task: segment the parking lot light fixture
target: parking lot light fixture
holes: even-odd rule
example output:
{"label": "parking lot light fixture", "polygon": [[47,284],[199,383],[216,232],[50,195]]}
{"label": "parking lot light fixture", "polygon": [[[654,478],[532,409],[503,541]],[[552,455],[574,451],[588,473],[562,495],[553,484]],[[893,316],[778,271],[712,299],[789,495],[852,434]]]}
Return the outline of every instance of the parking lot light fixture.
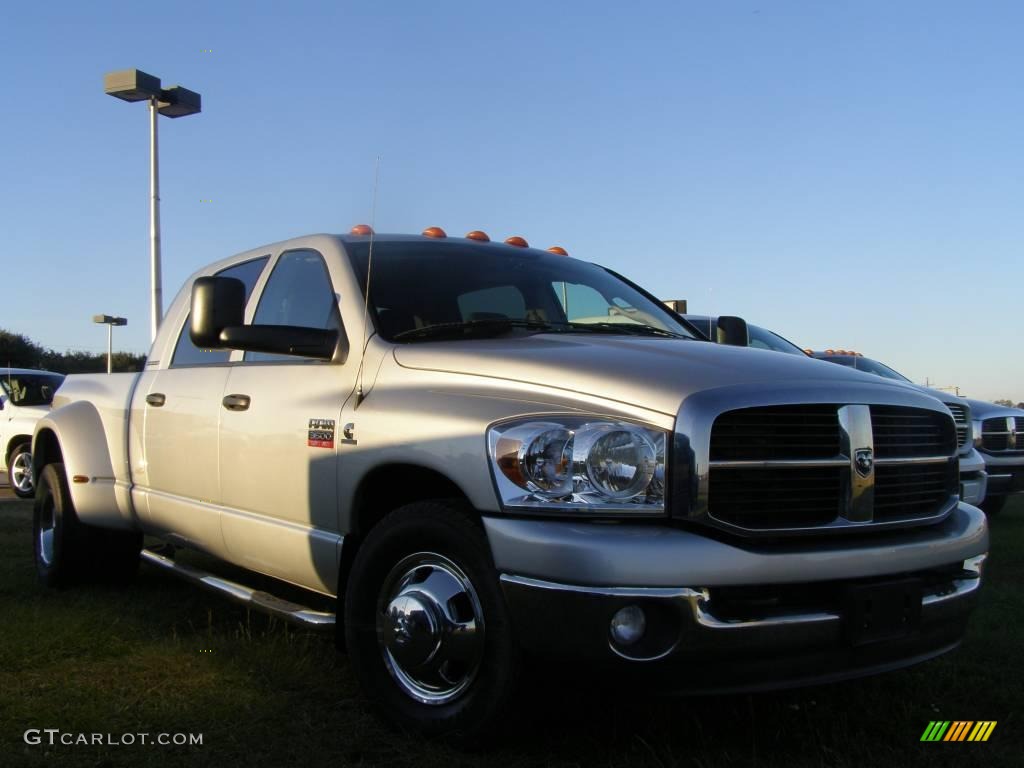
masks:
{"label": "parking lot light fixture", "polygon": [[148,101],[150,117],[150,230],[151,288],[151,306],[150,311],[151,341],[155,339],[162,317],[162,276],[159,211],[159,182],[157,118],[159,114],[172,118],[177,118],[199,113],[201,109],[201,94],[177,85],[163,90],[159,78],[137,69],[129,69],[106,73],[104,77],[104,89],[107,94],[127,102]]}
{"label": "parking lot light fixture", "polygon": [[102,314],[92,316],[94,323],[107,325],[108,330],[107,349],[107,374],[112,373],[112,328],[115,326],[123,326],[127,324],[127,319],[122,317],[118,317]]}

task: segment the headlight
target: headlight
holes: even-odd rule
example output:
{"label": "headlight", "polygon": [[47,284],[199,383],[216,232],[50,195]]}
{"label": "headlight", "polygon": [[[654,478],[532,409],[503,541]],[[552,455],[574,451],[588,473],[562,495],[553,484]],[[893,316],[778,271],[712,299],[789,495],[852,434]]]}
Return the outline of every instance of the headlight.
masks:
{"label": "headlight", "polygon": [[612,513],[634,515],[663,515],[664,508],[666,432],[621,421],[574,417],[497,424],[488,431],[488,442],[493,472],[504,507],[539,512]]}

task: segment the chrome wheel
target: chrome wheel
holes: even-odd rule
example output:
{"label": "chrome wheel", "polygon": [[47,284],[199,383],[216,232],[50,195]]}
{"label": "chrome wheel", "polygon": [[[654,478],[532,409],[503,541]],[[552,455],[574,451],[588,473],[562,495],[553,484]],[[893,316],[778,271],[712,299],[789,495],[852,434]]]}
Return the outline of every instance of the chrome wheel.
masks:
{"label": "chrome wheel", "polygon": [[38,508],[38,545],[39,557],[45,566],[49,567],[54,564],[55,556],[55,531],[56,519],[54,499],[52,495],[47,495]]}
{"label": "chrome wheel", "polygon": [[405,557],[388,573],[378,598],[376,627],[378,643],[388,670],[403,692],[418,702],[434,705],[445,704],[455,699],[469,687],[478,672],[484,649],[484,623],[480,600],[470,580],[455,563],[436,553],[422,552]]}
{"label": "chrome wheel", "polygon": [[33,470],[31,454],[27,452],[21,452],[13,455],[9,471],[9,479],[12,486],[15,490],[25,494],[30,494],[33,488],[32,472]]}

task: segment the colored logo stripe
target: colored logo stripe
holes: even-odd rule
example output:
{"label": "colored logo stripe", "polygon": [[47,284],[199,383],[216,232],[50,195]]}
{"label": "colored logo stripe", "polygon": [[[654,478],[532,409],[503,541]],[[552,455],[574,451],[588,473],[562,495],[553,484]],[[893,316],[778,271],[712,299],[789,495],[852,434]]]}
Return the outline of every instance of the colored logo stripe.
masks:
{"label": "colored logo stripe", "polygon": [[952,742],[975,741],[988,741],[998,721],[930,721],[921,737],[920,741],[943,741]]}
{"label": "colored logo stripe", "polygon": [[967,740],[970,741],[987,741],[998,721],[979,721],[971,733]]}
{"label": "colored logo stripe", "polygon": [[940,741],[950,725],[949,721],[931,721],[922,736],[920,741]]}
{"label": "colored logo stripe", "polygon": [[973,721],[954,721],[951,726],[944,740],[945,741],[962,741],[966,736],[970,728],[973,724]]}

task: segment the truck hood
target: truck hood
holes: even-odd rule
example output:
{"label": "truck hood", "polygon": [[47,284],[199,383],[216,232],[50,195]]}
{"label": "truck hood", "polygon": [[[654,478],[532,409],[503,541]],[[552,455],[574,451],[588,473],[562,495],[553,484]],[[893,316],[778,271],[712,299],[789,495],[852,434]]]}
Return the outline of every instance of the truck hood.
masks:
{"label": "truck hood", "polygon": [[1018,416],[1024,416],[1024,410],[1012,407],[1004,406],[989,402],[972,399],[965,399],[971,409],[971,414],[973,419],[982,419],[999,417]]}
{"label": "truck hood", "polygon": [[[51,407],[47,405],[37,406],[10,406],[8,403],[7,408],[10,408],[9,414],[13,420],[24,421],[33,423],[47,415],[50,411]],[[6,408],[2,413],[4,414],[8,413]]]}
{"label": "truck hood", "polygon": [[429,342],[395,346],[394,356],[400,367],[494,378],[553,387],[627,403],[673,415],[677,413],[684,399],[694,393],[731,385],[776,385],[789,387],[800,384],[871,385],[869,390],[887,387],[907,391],[879,381],[878,377],[827,362],[745,347],[733,347],[700,341],[690,341],[656,338],[625,338],[617,336],[541,334],[497,339]]}

